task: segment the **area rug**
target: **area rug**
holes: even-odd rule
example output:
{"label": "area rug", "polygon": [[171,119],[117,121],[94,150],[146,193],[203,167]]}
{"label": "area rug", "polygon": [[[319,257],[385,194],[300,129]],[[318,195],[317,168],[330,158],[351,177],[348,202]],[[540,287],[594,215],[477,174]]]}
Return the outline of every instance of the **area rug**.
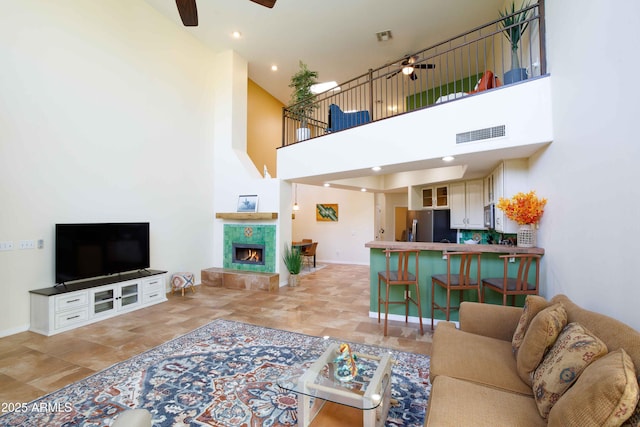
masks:
{"label": "area rug", "polygon": [[[181,337],[175,339],[20,407],[18,411],[0,416],[0,425],[23,426],[109,426],[121,411],[131,408],[146,408],[152,413],[154,426],[219,426],[276,427],[297,425],[296,414],[297,396],[277,386],[277,382],[290,368],[301,361],[310,363],[321,355],[323,342],[340,341],[256,326],[238,322],[218,319]],[[422,426],[430,390],[428,382],[429,364],[428,356],[351,343],[353,351],[369,354],[377,354],[388,351],[395,361],[392,371],[392,396],[398,403],[389,410],[386,426]]]}

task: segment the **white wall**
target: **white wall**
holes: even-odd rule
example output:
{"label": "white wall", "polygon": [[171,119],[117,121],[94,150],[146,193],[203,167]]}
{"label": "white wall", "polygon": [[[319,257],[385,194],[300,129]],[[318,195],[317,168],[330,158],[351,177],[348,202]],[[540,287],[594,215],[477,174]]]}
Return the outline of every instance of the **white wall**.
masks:
{"label": "white wall", "polygon": [[[638,223],[640,216],[640,144],[638,140],[637,100],[639,89],[633,77],[640,66],[640,59],[634,53],[637,48],[637,17],[640,13],[640,3],[630,0],[584,2],[577,0],[547,0],[547,39],[549,70],[552,76],[552,105],[554,141],[545,151],[531,160],[531,181],[538,194],[549,198],[539,233],[539,245],[545,248],[543,290],[546,295],[564,293],[583,306],[608,314],[640,330],[638,303],[640,299],[640,284],[635,264],[639,248]],[[580,19],[566,19],[575,15],[578,10]]]}
{"label": "white wall", "polygon": [[[294,241],[298,241],[304,238],[309,238],[319,242],[317,249],[317,261],[322,262],[369,265],[369,249],[364,246],[367,242],[374,240],[374,194],[372,193],[304,185],[298,185],[297,194],[297,201],[301,208],[295,215],[292,228]],[[338,203],[339,218],[338,222],[325,222],[316,220],[315,208],[317,203]]]}
{"label": "white wall", "polygon": [[0,241],[13,241],[15,246],[22,239],[44,239],[44,249],[0,251],[0,336],[27,329],[29,321],[29,289],[54,286],[54,224],[68,222],[123,221],[149,221],[151,225],[151,267],[170,271],[189,270],[199,274],[201,269],[212,266],[213,252],[213,144],[213,76],[217,61],[211,52],[144,2],[125,0],[95,1],[59,0],[22,0],[18,2],[3,2],[0,19]]}

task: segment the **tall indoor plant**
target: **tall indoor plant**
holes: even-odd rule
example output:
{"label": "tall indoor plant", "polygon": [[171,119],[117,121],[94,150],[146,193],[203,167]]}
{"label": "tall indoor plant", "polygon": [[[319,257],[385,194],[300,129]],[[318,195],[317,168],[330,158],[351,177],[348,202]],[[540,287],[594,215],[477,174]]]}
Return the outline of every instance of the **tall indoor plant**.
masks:
{"label": "tall indoor plant", "polygon": [[500,22],[505,37],[509,40],[511,53],[511,70],[504,73],[505,84],[513,83],[518,81],[527,79],[527,69],[520,67],[518,51],[521,39],[528,26],[529,10],[521,10],[529,7],[529,3],[522,5],[519,12],[516,13],[515,2],[512,2],[510,11],[508,7],[503,11],[499,11],[500,17],[503,18]]}
{"label": "tall indoor plant", "polygon": [[299,248],[293,248],[289,245],[285,245],[283,255],[283,260],[287,269],[290,274],[289,279],[289,286],[293,287],[297,286],[298,282],[298,276],[301,270],[303,262],[303,256]]}
{"label": "tall indoor plant", "polygon": [[294,89],[291,96],[289,109],[293,116],[300,121],[300,127],[297,131],[297,141],[310,138],[310,131],[307,126],[309,116],[313,113],[313,110],[317,107],[314,103],[315,97],[310,88],[317,83],[318,73],[309,69],[304,62],[299,60],[299,69],[291,78],[289,86]]}

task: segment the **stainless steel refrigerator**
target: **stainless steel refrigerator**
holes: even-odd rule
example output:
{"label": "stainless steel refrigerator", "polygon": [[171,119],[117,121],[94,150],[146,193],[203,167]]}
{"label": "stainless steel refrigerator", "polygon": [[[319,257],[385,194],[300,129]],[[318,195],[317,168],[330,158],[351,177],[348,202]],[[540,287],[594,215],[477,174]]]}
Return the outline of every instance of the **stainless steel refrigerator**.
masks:
{"label": "stainless steel refrigerator", "polygon": [[407,213],[407,231],[408,241],[425,242],[444,242],[457,243],[457,230],[450,228],[450,210],[434,210],[428,209],[426,210],[409,210]]}

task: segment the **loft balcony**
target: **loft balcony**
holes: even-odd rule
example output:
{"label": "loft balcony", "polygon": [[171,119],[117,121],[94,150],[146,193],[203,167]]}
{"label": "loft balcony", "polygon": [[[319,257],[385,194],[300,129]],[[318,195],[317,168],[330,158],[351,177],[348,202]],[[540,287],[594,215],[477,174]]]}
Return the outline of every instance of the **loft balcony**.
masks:
{"label": "loft balcony", "polygon": [[[317,185],[329,182],[335,187],[364,188],[374,191],[392,191],[416,183],[416,179],[425,183],[482,177],[502,159],[528,157],[552,141],[550,79],[546,72],[543,8],[537,4],[516,12],[513,16],[527,16],[519,25],[527,25],[515,52],[503,32],[511,31],[515,25],[503,27],[501,18],[451,39],[375,69],[314,97],[307,109],[295,105],[283,109],[283,145],[278,150],[278,178]],[[451,154],[457,160],[445,166],[441,159]],[[371,172],[373,166],[383,167],[383,173],[378,175]]]}

